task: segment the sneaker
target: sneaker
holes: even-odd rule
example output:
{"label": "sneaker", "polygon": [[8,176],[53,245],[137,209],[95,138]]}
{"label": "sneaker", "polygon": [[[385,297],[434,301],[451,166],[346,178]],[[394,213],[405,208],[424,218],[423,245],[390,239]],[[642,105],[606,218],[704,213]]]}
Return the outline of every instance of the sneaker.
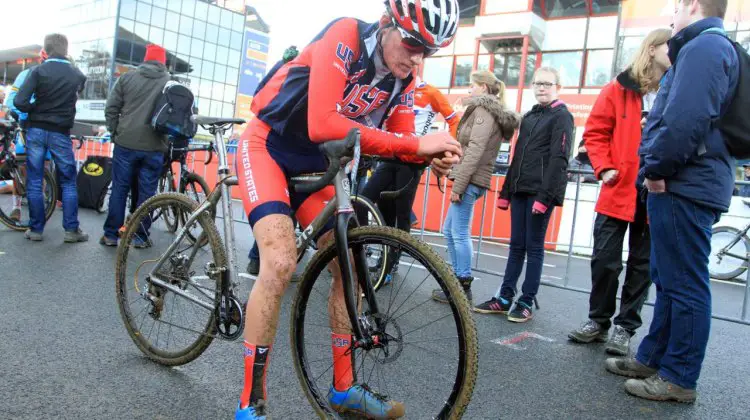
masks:
{"label": "sneaker", "polygon": [[389,400],[387,396],[381,395],[369,389],[367,385],[363,384],[361,385],[354,385],[346,391],[338,391],[331,387],[330,391],[329,402],[332,408],[339,413],[354,413],[369,419],[393,419],[403,417],[405,413],[405,409],[402,403]]}
{"label": "sneaker", "polygon": [[[471,284],[475,278],[470,276],[468,277],[458,277],[458,279],[463,288],[465,294],[470,303],[472,302],[473,296],[471,289]],[[434,289],[432,293],[432,299],[439,302],[444,303],[449,303],[449,301],[442,289]]]}
{"label": "sneaker", "polygon": [[239,403],[235,416],[235,420],[264,420],[267,418],[266,409],[266,404],[264,400],[258,400],[258,401],[244,409],[240,408]]}
{"label": "sneaker", "polygon": [[512,322],[521,323],[529,321],[533,318],[533,311],[531,305],[519,300],[516,304],[512,311],[508,315],[508,320]]}
{"label": "sneaker", "polygon": [[144,240],[137,236],[132,240],[132,243],[133,247],[137,249],[141,249],[150,248],[153,244],[151,240],[149,239]]}
{"label": "sneaker", "polygon": [[20,222],[21,218],[21,209],[17,208],[16,208],[12,210],[9,216],[10,219],[15,221],[16,222]]}
{"label": "sneaker", "polygon": [[640,379],[644,379],[654,375],[657,373],[657,369],[652,368],[642,364],[634,358],[630,357],[631,358],[609,358],[605,360],[605,369],[609,372],[621,376]]}
{"label": "sneaker", "polygon": [[42,241],[43,239],[42,233],[40,233],[34,232],[29,229],[25,231],[24,236],[27,239],[33,241]]}
{"label": "sneaker", "polygon": [[606,352],[613,355],[624,356],[628,355],[630,348],[631,333],[620,326],[615,326],[614,332],[607,343],[605,349]]}
{"label": "sneaker", "polygon": [[473,310],[478,313],[489,314],[499,314],[503,315],[507,314],[510,310],[512,305],[511,301],[501,297],[500,299],[493,297],[491,299],[481,304],[474,307]]}
{"label": "sneaker", "polygon": [[577,329],[568,334],[568,338],[572,341],[579,343],[606,342],[608,337],[608,329],[604,329],[600,324],[592,320],[589,320]]}
{"label": "sneaker", "polygon": [[654,375],[645,379],[630,379],[625,382],[625,389],[628,394],[641,398],[657,401],[674,401],[682,403],[695,403],[697,396],[696,390],[683,388],[668,381],[662,378],[658,375]]}
{"label": "sneaker", "polygon": [[250,259],[246,269],[246,272],[251,275],[256,276],[258,275],[260,266],[260,262],[259,259]]}
{"label": "sneaker", "polygon": [[398,273],[398,269],[399,267],[397,262],[396,264],[394,264],[391,270],[386,276],[383,283],[384,286],[392,283]]}
{"label": "sneaker", "polygon": [[85,233],[79,228],[74,231],[65,231],[64,242],[68,243],[87,242],[89,238],[89,235]]}
{"label": "sneaker", "polygon": [[105,236],[107,235],[103,235],[98,242],[102,245],[111,247],[115,247],[119,244],[117,239],[112,239]]}

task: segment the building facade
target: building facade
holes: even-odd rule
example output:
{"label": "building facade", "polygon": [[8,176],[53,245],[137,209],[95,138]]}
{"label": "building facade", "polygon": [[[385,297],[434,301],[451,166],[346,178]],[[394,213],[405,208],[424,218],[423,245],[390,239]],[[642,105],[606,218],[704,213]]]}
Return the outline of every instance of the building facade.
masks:
{"label": "building facade", "polygon": [[[506,101],[508,106],[520,112],[528,111],[535,103],[531,85],[534,70],[541,66],[556,67],[560,72],[563,86],[561,98],[566,102],[576,118],[576,138],[580,141],[586,119],[601,88],[627,66],[643,38],[653,29],[670,27],[676,0],[461,0],[462,15],[461,24],[453,44],[424,61],[423,79],[447,93],[452,102],[468,94],[470,72],[476,69],[488,69],[507,84]],[[730,37],[750,47],[750,0],[730,0],[725,25]]]}

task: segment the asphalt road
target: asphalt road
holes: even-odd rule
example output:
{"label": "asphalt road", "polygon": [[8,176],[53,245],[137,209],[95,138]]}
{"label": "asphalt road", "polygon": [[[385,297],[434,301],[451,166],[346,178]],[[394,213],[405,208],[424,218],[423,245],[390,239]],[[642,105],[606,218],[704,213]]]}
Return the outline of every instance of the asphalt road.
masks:
{"label": "asphalt road", "polygon": [[[216,340],[200,358],[180,368],[165,368],[145,359],[125,331],[115,300],[113,266],[115,249],[97,245],[104,217],[81,209],[82,227],[93,236],[88,244],[62,244],[61,212],[57,211],[49,223],[43,243],[28,243],[21,234],[0,228],[0,368],[0,418],[5,419],[141,419],[195,419],[232,418],[242,384],[242,344]],[[699,399],[695,405],[655,403],[632,398],[622,391],[623,379],[607,374],[601,365],[606,356],[601,345],[582,346],[569,343],[565,335],[586,318],[588,295],[550,287],[542,287],[539,297],[541,308],[531,323],[514,325],[499,317],[475,315],[480,347],[479,379],[465,419],[649,418],[674,419],[747,419],[750,406],[747,395],[750,373],[750,326],[715,320],[699,386]],[[289,312],[295,288],[288,289],[268,377],[268,389],[273,418],[310,418],[312,414],[294,373],[289,347]],[[737,317],[743,289],[729,284],[714,283],[714,310]],[[398,390],[408,385],[416,396],[429,394],[431,372],[393,372],[385,380]],[[480,264],[482,268],[502,272],[507,251],[503,246],[486,246]],[[501,281],[497,276],[480,273],[474,289],[476,301],[492,295]],[[544,280],[562,282],[566,272],[565,257],[548,255]],[[587,288],[589,273],[587,260],[574,259],[569,271],[569,284]],[[251,244],[247,226],[238,224],[235,231],[243,238],[237,248],[244,255]],[[650,322],[652,311],[648,306],[643,311],[645,325]],[[408,418],[422,418],[417,410],[409,411],[406,399]],[[428,238],[430,242],[441,245],[440,238]],[[246,259],[241,254],[240,266],[245,267]]]}

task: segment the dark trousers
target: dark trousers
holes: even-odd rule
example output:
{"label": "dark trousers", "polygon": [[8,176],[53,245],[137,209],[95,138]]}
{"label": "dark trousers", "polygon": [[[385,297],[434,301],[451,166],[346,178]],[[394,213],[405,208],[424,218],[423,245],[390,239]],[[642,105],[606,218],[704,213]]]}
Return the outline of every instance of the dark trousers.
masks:
{"label": "dark trousers", "polygon": [[619,283],[619,276],[623,269],[622,256],[625,232],[629,229],[629,249],[626,272],[621,294],[620,312],[614,320],[614,324],[620,326],[633,334],[642,324],[640,313],[647,296],[651,282],[649,273],[650,235],[647,220],[645,204],[638,199],[634,223],[632,223],[601,214],[597,214],[594,230],[594,248],[591,262],[592,284],[589,318],[608,330],[611,325],[611,319],[616,309],[616,300]]}
{"label": "dark trousers", "polygon": [[[161,173],[164,156],[162,152],[153,152],[139,151],[116,145],[113,152],[112,171],[112,188],[109,205],[109,212],[104,225],[104,233],[107,238],[117,239],[119,228],[124,224],[127,197],[131,190],[134,174],[138,180],[138,198],[132,197],[131,200],[136,200],[136,208],[155,194]],[[151,221],[147,217],[142,224],[138,234],[141,239],[147,239]]]}
{"label": "dark trousers", "polygon": [[[361,193],[365,197],[376,203],[383,216],[385,224],[409,232],[411,229],[411,212],[422,171],[415,172],[407,166],[391,162],[382,162],[375,169]],[[394,199],[380,199],[380,193],[386,191],[398,191],[407,186],[409,187]],[[363,215],[357,214],[361,221]]]}
{"label": "dark trousers", "polygon": [[658,369],[661,377],[683,388],[695,389],[704,358],[710,330],[712,301],[708,265],[711,246],[712,227],[719,219],[719,212],[668,192],[648,195],[648,211],[652,241],[651,254],[651,276],[657,291],[653,318],[648,334],[643,340],[637,352],[636,359],[647,366]]}
{"label": "dark trousers", "polygon": [[500,296],[508,300],[513,300],[516,293],[516,286],[524,265],[524,260],[527,259],[525,280],[522,286],[523,295],[519,300],[530,306],[534,300],[540,286],[544,257],[544,241],[550,217],[555,207],[550,206],[544,214],[534,215],[532,209],[536,196],[516,194],[512,196],[510,208],[511,214],[511,235],[509,257],[506,267],[503,281],[500,292]]}

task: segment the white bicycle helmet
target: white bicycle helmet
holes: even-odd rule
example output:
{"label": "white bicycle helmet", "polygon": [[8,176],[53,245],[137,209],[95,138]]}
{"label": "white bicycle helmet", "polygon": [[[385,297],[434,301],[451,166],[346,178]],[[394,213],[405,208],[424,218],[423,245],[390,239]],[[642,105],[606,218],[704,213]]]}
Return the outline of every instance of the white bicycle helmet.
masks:
{"label": "white bicycle helmet", "polygon": [[427,48],[434,50],[448,46],[453,41],[459,24],[459,9],[458,0],[386,0],[386,8],[395,25],[401,30],[418,41]]}

